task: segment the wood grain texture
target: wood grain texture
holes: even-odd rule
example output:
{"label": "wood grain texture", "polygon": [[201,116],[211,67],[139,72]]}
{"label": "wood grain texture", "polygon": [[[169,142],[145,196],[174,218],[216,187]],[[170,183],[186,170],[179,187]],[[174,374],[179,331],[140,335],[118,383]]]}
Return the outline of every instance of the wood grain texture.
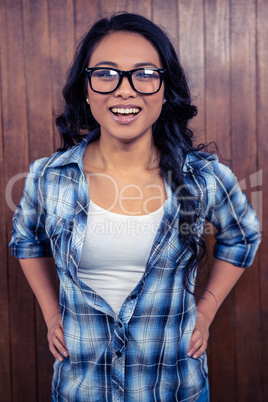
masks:
{"label": "wood grain texture", "polygon": [[28,129],[29,158],[31,162],[39,158],[50,155],[53,151],[53,126],[52,103],[52,87],[51,74],[50,45],[49,32],[48,9],[47,1],[39,2],[31,2],[24,0],[22,1],[23,13],[24,57],[25,70],[26,90],[27,121]]}
{"label": "wood grain texture", "polygon": [[230,13],[229,2],[215,1],[205,1],[205,61],[206,65],[205,70],[205,104],[206,116],[205,120],[206,128],[206,138],[207,142],[214,141],[219,145],[220,153],[225,160],[223,161],[228,164],[231,158],[231,99],[230,76]]}
{"label": "wood grain texture", "polygon": [[[48,17],[48,8],[47,1],[39,2],[30,2],[22,0],[23,12],[24,55],[27,104],[28,149],[30,162],[42,157],[51,155],[53,151],[53,140],[52,89],[50,59],[50,51]],[[49,401],[51,394],[51,390],[46,385],[51,383],[52,371],[52,360],[48,351],[47,332],[42,315],[39,308],[35,305],[36,365],[37,389],[40,401]]]}
{"label": "wood grain texture", "polygon": [[[2,99],[4,99],[2,112],[3,122],[4,156],[4,167],[6,180],[8,181],[17,174],[28,170],[28,136],[24,56],[24,49],[22,15],[22,7],[20,2],[13,0],[2,2],[3,19],[5,36],[2,45]],[[36,365],[35,342],[34,298],[16,260],[9,255],[8,259],[10,312],[11,362],[12,395],[13,399],[23,394],[23,401],[34,401],[37,395],[36,376]],[[13,187],[13,198],[17,203],[21,196],[23,182],[22,180]],[[6,210],[7,226],[7,233],[10,235],[12,211],[8,206]]]}
{"label": "wood grain texture", "polygon": [[[75,47],[74,14],[74,2],[71,0],[59,0],[56,2],[52,0],[48,0],[48,11],[49,27],[50,49],[51,76],[52,84],[52,93],[53,115],[56,116],[62,111],[63,103],[61,92],[66,80],[66,75],[73,58]],[[56,150],[60,144],[59,135],[54,125],[54,149]]]}
{"label": "wood grain texture", "polygon": [[[205,116],[206,138],[207,142],[215,141],[220,151],[220,154],[225,158],[224,162],[230,165],[231,155],[231,123],[230,104],[231,100],[230,77],[230,37],[229,33],[230,25],[230,11],[228,2],[216,1],[206,1],[205,6],[205,58],[206,62],[205,73]],[[211,399],[217,401],[236,400],[235,367],[236,360],[235,335],[235,316],[233,308],[234,300],[234,294],[232,291],[218,313],[211,327],[210,336],[211,340],[208,354],[210,370],[209,375],[211,387]],[[214,240],[210,236],[209,241],[209,250],[214,244]],[[218,346],[217,339],[221,339],[221,347]],[[215,379],[222,378],[220,383]]]}
{"label": "wood grain texture", "polygon": [[[67,71],[79,39],[96,19],[121,11],[127,11],[141,14],[161,25],[173,39],[190,82],[194,102],[198,107],[199,113],[192,123],[196,138],[195,143],[215,140],[224,159],[224,163],[232,167],[249,199],[258,210],[263,230],[263,240],[255,262],[252,268],[247,269],[241,280],[225,301],[211,327],[208,353],[211,402],[265,402],[268,397],[268,340],[268,289],[267,280],[268,252],[268,219],[266,206],[268,174],[267,163],[268,158],[267,115],[268,93],[268,4],[266,0],[172,0],[168,1],[152,0],[60,0],[56,2],[52,0],[0,0],[0,33],[1,37],[0,76],[1,105],[0,114],[0,199],[5,208],[0,217],[0,233],[2,241],[0,247],[1,268],[0,287],[0,356],[0,402],[45,402],[51,399],[51,382],[53,358],[48,350],[44,320],[17,262],[10,254],[8,247],[15,204],[19,201],[30,162],[38,158],[49,155],[60,145],[59,136],[55,128],[54,117],[60,112],[63,103],[61,93]],[[5,200],[5,192],[13,177],[17,178],[10,192],[10,201]],[[209,236],[208,249],[211,255],[214,242],[213,236]],[[206,278],[214,260],[210,255]]]}
{"label": "wood grain texture", "polygon": [[[231,86],[232,100],[231,104],[232,116],[232,167],[239,180],[245,179],[247,184],[246,192],[251,202],[249,182],[249,176],[257,172],[258,167],[256,162],[257,142],[257,84],[256,75],[257,71],[256,58],[256,2],[252,0],[245,2],[231,0]],[[235,310],[236,318],[235,322],[236,342],[236,385],[238,400],[248,402],[253,401],[261,401],[261,363],[260,324],[260,304],[258,258],[253,267],[245,272],[235,289]]]}
{"label": "wood grain texture", "polygon": [[204,10],[203,3],[198,0],[178,0],[178,36],[179,44],[178,48],[182,64],[185,69],[193,99],[193,103],[198,107],[198,114],[190,124],[196,135],[196,143],[205,142],[205,96],[205,60],[204,37]]}
{"label": "wood grain texture", "polygon": [[[6,230],[6,217],[5,212],[3,209],[0,218],[0,239],[1,237],[0,250],[1,271],[0,280],[0,323],[1,327],[0,336],[0,355],[1,359],[0,370],[0,394],[3,402],[9,402],[11,399],[11,363],[10,359],[11,337],[9,323],[10,306],[9,305],[8,278],[8,271],[7,256],[8,252]],[[2,106],[3,100],[0,96],[1,103],[0,112],[0,193],[0,202],[2,206],[6,206],[5,197],[5,182],[4,159],[3,127],[2,124],[3,120],[2,115]],[[3,14],[0,13],[0,37],[5,39],[5,27],[3,19]],[[2,77],[2,61],[5,56],[1,51],[0,58],[0,77]],[[0,79],[0,85],[2,88],[2,83]],[[1,0],[0,7],[2,6],[2,0]]]}
{"label": "wood grain texture", "polygon": [[100,13],[100,5],[98,0],[94,0],[86,2],[83,0],[77,0],[74,2],[75,12],[75,40],[77,44],[83,35],[88,31],[90,27],[95,21],[99,19]]}
{"label": "wood grain texture", "polygon": [[147,18],[151,19],[152,17],[152,1],[150,0],[126,0],[126,10],[127,12],[139,14]]}
{"label": "wood grain texture", "polygon": [[100,7],[100,17],[108,17],[115,13],[127,11],[126,10],[127,5],[126,0],[116,0],[112,1],[106,0],[101,0],[99,1]]}
{"label": "wood grain texture", "polygon": [[171,40],[175,48],[179,47],[178,46],[178,29],[177,22],[178,8],[178,4],[177,0],[170,0],[166,2],[159,0],[152,0],[152,21],[164,28]]}
{"label": "wood grain texture", "polygon": [[257,75],[258,79],[257,83],[258,93],[257,105],[258,137],[258,169],[261,173],[260,185],[256,186],[254,190],[258,193],[259,201],[259,217],[261,221],[263,234],[263,240],[260,248],[259,257],[259,263],[260,275],[259,279],[260,295],[260,309],[261,319],[259,328],[261,341],[261,366],[262,390],[263,402],[268,398],[268,372],[267,368],[268,360],[268,270],[268,255],[267,251],[268,241],[268,211],[267,207],[268,191],[268,186],[264,184],[268,182],[268,170],[267,166],[268,156],[268,136],[267,134],[268,120],[267,106],[268,102],[268,37],[268,8],[266,0],[259,0],[257,3],[257,29],[258,45],[257,49],[258,71]]}

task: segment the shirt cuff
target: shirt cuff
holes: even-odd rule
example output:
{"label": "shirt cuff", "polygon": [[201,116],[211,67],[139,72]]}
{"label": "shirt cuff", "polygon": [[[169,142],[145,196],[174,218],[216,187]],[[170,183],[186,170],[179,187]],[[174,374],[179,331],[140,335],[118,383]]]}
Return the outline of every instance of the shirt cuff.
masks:
{"label": "shirt cuff", "polygon": [[216,242],[214,249],[214,257],[228,262],[238,267],[245,268],[249,267],[253,262],[256,253],[261,240],[260,235],[254,242],[245,244],[240,244],[229,246]]}
{"label": "shirt cuff", "polygon": [[31,258],[52,257],[52,252],[49,244],[45,245],[25,245],[19,244],[21,245],[12,244],[14,245],[10,245],[11,251],[11,253],[14,257],[22,259]]}

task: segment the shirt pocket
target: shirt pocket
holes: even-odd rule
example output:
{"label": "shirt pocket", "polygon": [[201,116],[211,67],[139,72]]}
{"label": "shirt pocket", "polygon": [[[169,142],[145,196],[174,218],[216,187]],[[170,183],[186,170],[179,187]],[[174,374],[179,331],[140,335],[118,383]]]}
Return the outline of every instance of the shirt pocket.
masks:
{"label": "shirt pocket", "polygon": [[64,242],[64,233],[66,233],[67,232],[63,230],[66,226],[66,219],[62,217],[53,215],[52,214],[48,214],[46,218],[45,225],[45,230],[50,241],[50,246],[56,263],[58,263],[60,255],[62,254]]}
{"label": "shirt pocket", "polygon": [[167,242],[166,249],[168,260],[174,264],[174,266],[176,266],[186,257],[188,253],[187,250],[183,244],[182,244],[178,230],[174,228],[168,241]]}
{"label": "shirt pocket", "polygon": [[45,225],[45,230],[47,234],[48,237],[52,240],[53,240],[56,238],[61,234],[65,224],[66,220],[65,218],[49,214],[48,214],[46,218]]}

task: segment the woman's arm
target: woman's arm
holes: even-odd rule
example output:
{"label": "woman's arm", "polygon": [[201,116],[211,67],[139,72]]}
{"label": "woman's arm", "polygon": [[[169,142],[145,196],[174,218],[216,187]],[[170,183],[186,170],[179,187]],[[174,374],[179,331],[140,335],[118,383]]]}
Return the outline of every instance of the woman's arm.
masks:
{"label": "woman's arm", "polygon": [[216,259],[211,272],[209,280],[202,298],[197,305],[197,317],[195,327],[190,342],[188,352],[188,357],[192,356],[192,357],[197,358],[206,350],[209,333],[209,328],[219,308],[244,271],[244,268],[240,268],[232,264],[222,260]]}
{"label": "woman's arm", "polygon": [[56,269],[54,261],[52,258],[29,258],[25,259],[19,259],[23,271],[37,299],[42,311],[48,330],[48,336],[49,348],[54,357],[61,361],[63,360],[61,354],[66,357],[68,356],[68,352],[65,341],[63,332],[63,328],[58,297],[58,289],[56,277]]}

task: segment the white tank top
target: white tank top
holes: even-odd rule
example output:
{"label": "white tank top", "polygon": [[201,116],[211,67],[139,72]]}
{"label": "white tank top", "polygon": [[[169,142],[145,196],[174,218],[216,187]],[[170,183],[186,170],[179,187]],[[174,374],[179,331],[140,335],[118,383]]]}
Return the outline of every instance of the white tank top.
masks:
{"label": "white tank top", "polygon": [[147,262],[157,230],[164,214],[165,203],[157,210],[147,215],[137,216],[124,215],[111,212],[100,207],[90,201],[89,213],[88,217],[86,235],[78,270],[78,278],[103,297],[118,315],[124,301],[143,276]]}

